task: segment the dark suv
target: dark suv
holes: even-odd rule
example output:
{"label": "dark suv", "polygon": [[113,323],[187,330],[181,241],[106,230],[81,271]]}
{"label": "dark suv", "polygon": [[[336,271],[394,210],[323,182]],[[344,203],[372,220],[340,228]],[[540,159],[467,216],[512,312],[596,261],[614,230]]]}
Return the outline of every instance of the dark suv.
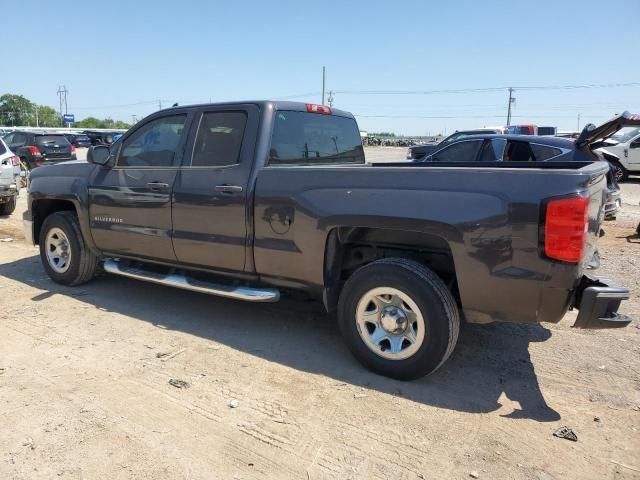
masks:
{"label": "dark suv", "polygon": [[67,139],[64,134],[54,134],[25,131],[15,131],[4,137],[4,141],[8,146],[27,166],[29,170],[44,165],[77,159],[76,158],[76,148]]}

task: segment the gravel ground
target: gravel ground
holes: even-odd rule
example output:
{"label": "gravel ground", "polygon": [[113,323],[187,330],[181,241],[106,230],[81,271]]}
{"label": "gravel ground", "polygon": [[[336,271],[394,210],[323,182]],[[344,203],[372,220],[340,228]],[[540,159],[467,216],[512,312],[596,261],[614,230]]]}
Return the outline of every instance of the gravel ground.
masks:
{"label": "gravel ground", "polygon": [[[574,311],[557,325],[530,326],[503,324],[465,327],[451,360],[433,376],[414,382],[398,382],[366,372],[352,359],[340,339],[334,319],[324,314],[319,304],[289,295],[276,305],[251,305],[106,275],[75,289],[52,284],[40,265],[36,248],[22,243],[20,219],[25,203],[23,194],[15,215],[0,219],[0,237],[15,240],[0,243],[0,412],[3,428],[0,437],[0,479],[155,479],[348,479],[484,478],[489,479],[640,479],[640,323],[621,330],[573,331]],[[615,222],[606,222],[601,240],[602,273],[632,288],[632,300],[623,303],[622,312],[640,318],[639,238],[633,234],[640,217],[640,183],[623,184],[624,209]],[[574,428],[578,442],[555,438],[552,432],[565,425]]]}

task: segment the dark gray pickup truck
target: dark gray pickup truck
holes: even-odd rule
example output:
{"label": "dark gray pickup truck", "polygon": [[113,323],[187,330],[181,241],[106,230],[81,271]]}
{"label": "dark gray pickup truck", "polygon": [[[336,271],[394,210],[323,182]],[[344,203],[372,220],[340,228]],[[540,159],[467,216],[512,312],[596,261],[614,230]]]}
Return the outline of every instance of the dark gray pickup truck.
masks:
{"label": "dark gray pickup truck", "polygon": [[259,101],[179,107],[153,113],[111,146],[95,146],[89,151],[88,163],[71,162],[38,168],[31,173],[25,231],[39,245],[43,266],[55,282],[74,286],[89,281],[100,271],[230,298],[259,302],[278,301],[281,289],[303,289],[322,299],[328,311],[337,311],[339,326],[351,351],[367,368],[395,378],[410,379],[434,372],[450,355],[456,343],[461,319],[474,323],[501,321],[530,323],[559,321],[570,307],[580,308],[575,327],[598,328],[626,326],[631,320],[617,313],[621,301],[629,297],[628,290],[586,274],[594,255],[603,214],[607,167],[605,162],[527,163],[515,162],[366,165],[357,125],[351,114],[327,107],[300,103]]}

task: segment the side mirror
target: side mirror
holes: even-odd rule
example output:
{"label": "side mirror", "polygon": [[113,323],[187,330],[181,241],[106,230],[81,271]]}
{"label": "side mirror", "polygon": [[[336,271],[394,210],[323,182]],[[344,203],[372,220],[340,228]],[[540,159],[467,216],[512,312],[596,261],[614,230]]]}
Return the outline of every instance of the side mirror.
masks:
{"label": "side mirror", "polygon": [[87,153],[87,162],[89,163],[101,165],[107,165],[111,157],[109,147],[105,145],[97,145],[90,147]]}

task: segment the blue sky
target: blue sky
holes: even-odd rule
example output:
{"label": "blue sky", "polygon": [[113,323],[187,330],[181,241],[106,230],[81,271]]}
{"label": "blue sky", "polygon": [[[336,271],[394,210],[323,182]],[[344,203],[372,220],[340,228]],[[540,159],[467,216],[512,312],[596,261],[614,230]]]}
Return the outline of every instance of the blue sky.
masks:
{"label": "blue sky", "polygon": [[[0,93],[20,93],[38,103],[57,106],[57,85],[66,85],[69,90],[69,112],[80,118],[91,115],[131,121],[132,113],[139,118],[157,109],[159,99],[164,105],[242,99],[281,98],[296,96],[294,100],[320,102],[322,64],[327,66],[327,89],[342,92],[383,91],[423,91],[516,86],[572,85],[640,83],[640,0],[622,0],[610,2],[580,0],[546,1],[315,1],[144,1],[58,2],[24,0],[3,5],[3,35],[5,48]],[[502,90],[450,94],[408,95],[336,93],[334,106],[357,113],[361,129],[412,134],[451,132],[458,129],[504,124],[508,92]],[[624,109],[640,112],[640,85],[627,87],[560,90],[517,90],[514,122],[557,126],[563,130],[576,129],[578,113],[583,126],[586,121],[597,123]]]}

